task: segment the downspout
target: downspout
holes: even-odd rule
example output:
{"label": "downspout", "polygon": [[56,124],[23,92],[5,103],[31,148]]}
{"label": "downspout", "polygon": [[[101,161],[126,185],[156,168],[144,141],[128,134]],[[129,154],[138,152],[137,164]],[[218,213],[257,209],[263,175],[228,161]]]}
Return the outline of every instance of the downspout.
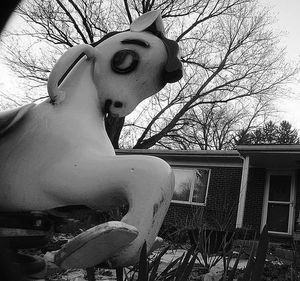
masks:
{"label": "downspout", "polygon": [[241,181],[240,191],[239,198],[238,211],[237,213],[236,228],[241,228],[243,225],[244,214],[245,208],[246,197],[248,180],[249,170],[249,156],[246,156],[243,160],[242,176]]}

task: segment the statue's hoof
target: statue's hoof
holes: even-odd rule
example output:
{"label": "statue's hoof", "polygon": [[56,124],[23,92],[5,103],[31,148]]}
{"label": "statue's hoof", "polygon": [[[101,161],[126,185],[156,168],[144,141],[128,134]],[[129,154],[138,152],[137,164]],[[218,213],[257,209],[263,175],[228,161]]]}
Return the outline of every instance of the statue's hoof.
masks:
{"label": "statue's hoof", "polygon": [[152,246],[149,251],[149,253],[151,253],[163,246],[164,240],[160,237],[156,237],[154,242]]}
{"label": "statue's hoof", "polygon": [[63,246],[62,249],[57,252],[54,259],[55,264],[64,269],[73,268],[86,268],[94,266],[104,262],[110,257],[127,245],[137,237],[138,233],[137,229],[135,227],[119,221],[111,221],[91,228],[75,237]]}

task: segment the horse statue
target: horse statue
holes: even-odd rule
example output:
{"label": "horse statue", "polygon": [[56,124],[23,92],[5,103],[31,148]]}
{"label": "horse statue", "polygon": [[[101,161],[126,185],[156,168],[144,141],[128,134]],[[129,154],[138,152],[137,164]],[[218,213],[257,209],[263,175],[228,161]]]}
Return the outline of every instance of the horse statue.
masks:
{"label": "horse statue", "polygon": [[[152,11],[141,16],[132,23],[129,30],[110,34],[96,43],[79,45],[71,48],[58,60],[50,74],[47,86],[49,98],[41,103],[26,105],[0,114],[0,212],[14,214],[28,212],[34,213],[51,211],[61,207],[82,205],[95,210],[109,210],[126,202],[129,207],[127,214],[119,221],[113,221],[101,224],[80,234],[68,243],[56,253],[54,260],[57,265],[63,268],[85,268],[105,262],[112,268],[130,265],[137,263],[142,246],[146,241],[148,252],[154,243],[171,200],[174,184],[174,177],[170,166],[159,158],[148,156],[117,156],[105,130],[104,120],[105,114],[122,117],[128,115],[143,100],[155,94],[168,83],[177,82],[182,76],[182,67],[178,56],[179,50],[177,43],[166,38],[160,12]],[[0,235],[8,229],[0,226]]]}

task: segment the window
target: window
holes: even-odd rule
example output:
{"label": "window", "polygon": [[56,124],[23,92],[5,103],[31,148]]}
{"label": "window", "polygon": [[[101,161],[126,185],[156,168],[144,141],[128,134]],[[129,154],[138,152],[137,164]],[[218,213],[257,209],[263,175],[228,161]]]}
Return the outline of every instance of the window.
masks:
{"label": "window", "polygon": [[199,204],[203,205],[206,204],[206,199],[208,188],[209,181],[210,171],[209,169],[197,169],[177,168],[173,168],[175,176],[175,187],[173,196],[172,201],[174,202],[192,204]]}

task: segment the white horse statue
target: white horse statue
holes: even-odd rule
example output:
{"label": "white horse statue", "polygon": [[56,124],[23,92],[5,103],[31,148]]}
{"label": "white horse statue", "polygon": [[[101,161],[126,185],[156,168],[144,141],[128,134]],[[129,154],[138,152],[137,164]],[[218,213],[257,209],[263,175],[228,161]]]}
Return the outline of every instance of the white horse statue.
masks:
{"label": "white horse statue", "polygon": [[128,31],[115,33],[99,43],[90,45],[84,44],[69,49],[58,61],[49,76],[48,85],[49,98],[40,104],[31,104],[9,111],[0,113],[0,212],[46,211],[65,206],[84,205],[95,210],[109,210],[126,202],[129,206],[128,213],[119,221],[104,223],[84,232],[65,245],[55,256],[55,263],[64,268],[80,267],[84,268],[106,262],[113,268],[137,263],[142,245],[146,242],[148,251],[154,243],[170,203],[173,191],[174,179],[170,166],[162,160],[154,157],[140,156],[116,156],[104,126],[104,118],[107,113],[120,117],[128,115],[142,100],[158,92],[165,84],[178,81],[182,75],[181,63],[178,58],[178,46],[176,42],[166,38],[160,13],[154,11],[143,15],[133,22]]}

